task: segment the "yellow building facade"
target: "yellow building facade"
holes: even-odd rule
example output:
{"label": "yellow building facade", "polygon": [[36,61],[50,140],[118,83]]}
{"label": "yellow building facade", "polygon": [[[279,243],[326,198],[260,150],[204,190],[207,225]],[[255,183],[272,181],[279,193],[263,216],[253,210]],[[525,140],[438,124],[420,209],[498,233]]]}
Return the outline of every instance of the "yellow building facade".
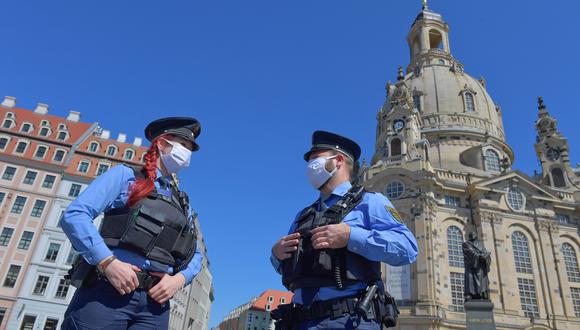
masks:
{"label": "yellow building facade", "polygon": [[557,122],[550,114],[542,99],[538,100],[537,138],[535,147],[543,172],[531,177],[511,167],[515,155],[505,139],[501,108],[495,104],[486,89],[486,81],[469,76],[459,61],[452,56],[449,44],[449,27],[440,14],[425,7],[415,19],[407,38],[412,59],[406,69],[400,68],[396,83],[388,83],[386,101],[378,113],[375,152],[370,164],[363,164],[362,177],[369,190],[382,192],[391,199],[417,238],[420,254],[415,264],[401,268],[384,265],[384,280],[401,305],[400,329],[465,329],[465,313],[463,307],[463,255],[461,245],[469,232],[475,232],[493,258],[489,274],[490,298],[494,305],[494,316],[497,329],[580,329],[580,272],[578,264],[580,253],[579,225],[580,221],[580,169],[570,166],[568,140],[557,130]]}

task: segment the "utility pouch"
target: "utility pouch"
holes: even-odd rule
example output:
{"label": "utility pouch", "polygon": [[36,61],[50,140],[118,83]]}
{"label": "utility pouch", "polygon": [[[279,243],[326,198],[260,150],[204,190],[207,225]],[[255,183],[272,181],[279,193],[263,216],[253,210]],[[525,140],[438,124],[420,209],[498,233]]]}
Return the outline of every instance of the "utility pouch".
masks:
{"label": "utility pouch", "polygon": [[138,209],[133,215],[128,226],[120,239],[121,245],[129,246],[138,251],[146,255],[152,250],[157,238],[163,229],[163,223],[159,221]]}
{"label": "utility pouch", "polygon": [[176,241],[172,249],[171,254],[177,259],[185,259],[189,254],[192,249],[195,250],[197,246],[197,236],[195,230],[191,226],[187,225],[182,231]]}
{"label": "utility pouch", "polygon": [[82,256],[77,255],[72,267],[68,271],[64,278],[69,280],[71,285],[77,288],[82,288],[88,287],[95,283],[97,279],[96,272],[96,266],[88,264]]}

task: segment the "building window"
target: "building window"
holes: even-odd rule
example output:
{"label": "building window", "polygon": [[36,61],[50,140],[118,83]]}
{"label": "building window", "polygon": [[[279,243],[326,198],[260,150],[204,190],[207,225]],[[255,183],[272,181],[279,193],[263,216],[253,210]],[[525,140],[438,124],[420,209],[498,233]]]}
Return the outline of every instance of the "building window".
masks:
{"label": "building window", "polygon": [[36,320],[36,316],[32,315],[25,315],[22,322],[20,329],[21,330],[32,330],[34,329],[34,325]]}
{"label": "building window", "polygon": [[57,330],[58,320],[59,319],[47,318],[45,322],[45,324],[43,330]]}
{"label": "building window", "polygon": [[62,140],[62,141],[66,140],[67,136],[67,132],[61,131],[58,134],[57,138],[58,140]]}
{"label": "building window", "polygon": [[7,309],[5,308],[0,308],[0,325],[1,325],[5,316],[6,312]]}
{"label": "building window", "polygon": [[283,298],[280,298],[280,304],[285,304],[286,301],[285,297],[281,297]]}
{"label": "building window", "polygon": [[12,288],[15,286],[19,273],[21,269],[21,266],[17,265],[10,265],[10,266],[4,281],[3,284],[4,287]]}
{"label": "building window", "polygon": [[485,152],[485,166],[487,171],[498,172],[500,172],[501,168],[500,167],[500,159],[498,155],[494,150],[488,149]]}
{"label": "building window", "polygon": [[386,187],[386,191],[385,191],[388,198],[393,199],[397,199],[401,197],[404,191],[404,186],[401,182],[397,181],[391,181]]}
{"label": "building window", "polygon": [[270,304],[266,304],[265,309],[267,310],[265,311],[270,311],[271,309],[271,305]]}
{"label": "building window", "polygon": [[24,185],[25,184],[31,185],[35,183],[34,182],[37,176],[37,172],[31,171],[27,171],[27,172],[23,181]]}
{"label": "building window", "polygon": [[56,259],[58,255],[59,250],[61,245],[56,243],[50,243],[49,247],[44,260],[50,262],[54,262]]}
{"label": "building window", "polygon": [[78,171],[82,173],[87,173],[89,169],[90,165],[90,163],[85,161],[81,161],[78,166]]}
{"label": "building window", "polygon": [[457,312],[464,312],[464,274],[460,273],[452,272],[450,274],[450,280],[452,299],[452,303],[450,309]]}
{"label": "building window", "polygon": [[6,194],[4,192],[0,192],[0,206],[3,202]]}
{"label": "building window", "polygon": [[571,282],[580,283],[580,271],[577,258],[576,253],[573,247],[569,243],[564,243],[561,248],[563,254],[569,281]]}
{"label": "building window", "polygon": [[11,209],[11,213],[17,214],[21,214],[25,205],[27,198],[22,196],[17,196],[13,204]]}
{"label": "building window", "polygon": [[10,129],[13,125],[14,121],[13,121],[9,119],[5,119],[3,123],[3,126],[2,127],[6,129]]}
{"label": "building window", "polygon": [[32,126],[28,123],[24,123],[21,128],[21,132],[28,133],[32,128]]}
{"label": "building window", "polygon": [[97,152],[99,148],[99,144],[96,142],[91,142],[89,145],[88,151],[89,150],[91,152]]}
{"label": "building window", "polygon": [[0,235],[0,246],[8,246],[12,236],[14,232],[14,228],[4,227],[1,234]]}
{"label": "building window", "polygon": [[419,95],[413,95],[413,100],[415,107],[418,111],[420,111],[422,110],[421,105],[421,96]]}
{"label": "building window", "polygon": [[46,146],[38,146],[34,156],[35,158],[42,159],[44,158],[48,149]]}
{"label": "building window", "polygon": [[132,160],[134,156],[134,151],[129,149],[125,151],[124,159],[125,158],[127,160]]}
{"label": "building window", "polygon": [[568,224],[570,223],[570,219],[568,215],[567,214],[557,213],[556,212],[556,217],[557,221],[561,224]]}
{"label": "building window", "polygon": [[70,283],[71,282],[67,279],[63,279],[65,278],[61,279],[60,280],[55,296],[55,297],[59,299],[66,299],[67,294],[68,294]]}
{"label": "building window", "polygon": [[33,292],[34,295],[38,295],[43,296],[45,293],[48,284],[50,279],[48,276],[40,275],[39,275],[36,282]]}
{"label": "building window", "polygon": [[36,200],[30,215],[32,216],[30,217],[35,217],[39,218],[41,217],[47,202],[43,200]]}
{"label": "building window", "polygon": [[57,129],[60,130],[64,130],[66,129],[66,125],[64,123],[60,123],[59,125],[58,123]]}
{"label": "building window", "polygon": [[523,194],[517,190],[516,189],[510,188],[509,190],[508,188],[507,198],[507,202],[510,207],[515,211],[519,211],[523,210],[525,201]]}
{"label": "building window", "polygon": [[580,318],[580,288],[572,287],[571,289],[571,293],[573,305],[574,306],[575,316]]}
{"label": "building window", "polygon": [[391,156],[397,156],[401,155],[401,140],[398,138],[393,138],[390,143],[390,146]]}
{"label": "building window", "polygon": [[474,98],[473,94],[470,92],[466,92],[465,94],[464,92],[465,107],[467,112],[473,112],[475,111]]}
{"label": "building window", "polygon": [[68,265],[72,265],[75,260],[75,259],[78,254],[75,249],[71,247],[71,249],[67,258],[66,263]]}
{"label": "building window", "polygon": [[523,233],[517,231],[512,234],[511,238],[514,257],[516,267],[516,271],[520,273],[527,273],[532,274],[532,264],[529,250],[528,239]]}
{"label": "building window", "polygon": [[524,312],[525,316],[529,318],[533,317],[538,318],[539,316],[539,310],[536,295],[535,285],[533,279],[518,278],[518,286],[520,297],[521,305]]}
{"label": "building window", "polygon": [[80,194],[81,188],[82,186],[78,184],[72,184],[68,194],[69,197],[76,197]]}
{"label": "building window", "polygon": [[455,226],[450,226],[447,230],[448,253],[449,257],[449,265],[453,267],[464,267],[464,259],[462,246],[463,242],[463,235],[462,230]]}
{"label": "building window", "polygon": [[34,234],[33,232],[28,231],[24,231],[19,242],[18,247],[19,249],[28,250],[31,244]]}
{"label": "building window", "polygon": [[50,132],[49,128],[45,127],[42,127],[39,132],[39,135],[43,137],[44,137],[48,136]]}
{"label": "building window", "polygon": [[17,153],[21,154],[25,152],[28,145],[28,143],[23,141],[19,141],[17,145],[15,151],[15,153]]}
{"label": "building window", "polygon": [[453,196],[445,195],[445,205],[453,207],[460,207],[460,198],[455,196]]}
{"label": "building window", "polygon": [[114,146],[109,146],[107,149],[107,155],[110,156],[114,156],[116,154],[117,148]]}
{"label": "building window", "polygon": [[109,165],[107,164],[99,164],[97,170],[96,176],[103,174],[101,173],[105,173],[109,168]]}
{"label": "building window", "polygon": [[46,175],[42,185],[43,188],[46,188],[51,189],[54,185],[56,177],[57,176],[51,175]]}
{"label": "building window", "polygon": [[3,174],[2,179],[7,180],[12,180],[16,172],[16,168],[15,167],[7,166]]}
{"label": "building window", "polygon": [[57,162],[62,162],[64,158],[65,154],[65,151],[61,150],[57,150],[54,155],[53,160]]}
{"label": "building window", "polygon": [[563,172],[561,168],[555,168],[551,170],[553,182],[554,187],[565,187],[566,185]]}
{"label": "building window", "polygon": [[0,150],[2,150],[6,149],[6,148],[8,144],[9,139],[4,137],[1,137],[0,140]]}

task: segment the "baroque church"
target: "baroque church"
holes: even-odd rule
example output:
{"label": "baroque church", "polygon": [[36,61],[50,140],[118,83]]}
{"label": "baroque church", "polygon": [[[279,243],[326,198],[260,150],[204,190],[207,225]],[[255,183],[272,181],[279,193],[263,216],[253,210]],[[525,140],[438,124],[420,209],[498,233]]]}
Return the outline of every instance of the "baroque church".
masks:
{"label": "baroque church", "polygon": [[486,82],[470,76],[459,61],[452,56],[449,44],[449,27],[440,15],[425,6],[416,18],[407,37],[411,58],[406,70],[399,68],[397,81],[386,85],[386,101],[377,114],[375,154],[369,164],[363,163],[361,176],[369,190],[382,192],[392,200],[408,226],[416,235],[420,251],[417,263],[404,267],[383,266],[383,276],[389,290],[398,300],[400,307],[399,329],[466,329],[463,292],[464,274],[462,244],[469,232],[475,232],[491,255],[492,261],[489,274],[490,298],[494,306],[494,319],[498,329],[580,329],[580,272],[578,264],[580,253],[579,225],[580,221],[580,169],[570,166],[568,140],[558,131],[556,119],[551,116],[542,98],[538,98],[537,139],[534,146],[541,165],[541,173],[532,177],[513,168],[514,152],[505,139],[501,108],[495,104],[486,89]]}

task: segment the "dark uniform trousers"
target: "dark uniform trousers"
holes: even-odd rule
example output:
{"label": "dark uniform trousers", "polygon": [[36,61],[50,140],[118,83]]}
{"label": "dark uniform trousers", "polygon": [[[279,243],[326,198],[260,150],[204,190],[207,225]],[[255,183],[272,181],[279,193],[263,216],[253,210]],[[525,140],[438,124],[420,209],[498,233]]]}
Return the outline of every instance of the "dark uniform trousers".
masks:
{"label": "dark uniform trousers", "polygon": [[301,324],[297,329],[302,330],[330,329],[336,330],[340,329],[343,330],[347,329],[348,330],[354,329],[361,330],[381,330],[381,325],[375,320],[365,321],[362,317],[358,316],[347,315],[334,319],[329,318],[317,320],[308,321]]}
{"label": "dark uniform trousers", "polygon": [[169,320],[170,303],[159,304],[149,296],[145,290],[137,290],[123,296],[108,282],[100,280],[88,288],[77,289],[65,314],[61,330],[95,330],[99,329],[124,330],[167,329]]}

